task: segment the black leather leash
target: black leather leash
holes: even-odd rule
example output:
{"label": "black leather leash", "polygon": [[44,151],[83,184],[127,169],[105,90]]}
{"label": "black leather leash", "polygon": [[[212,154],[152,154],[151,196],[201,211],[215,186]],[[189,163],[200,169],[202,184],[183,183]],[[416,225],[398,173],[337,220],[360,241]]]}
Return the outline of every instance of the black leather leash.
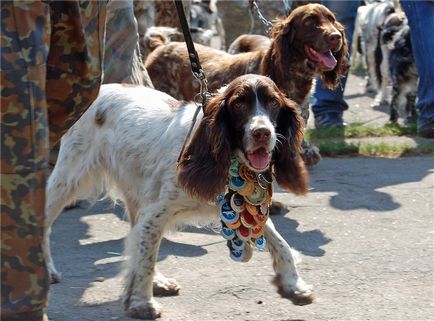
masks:
{"label": "black leather leash", "polygon": [[180,153],[178,157],[177,163],[179,163],[181,156],[190,137],[195,124],[200,109],[204,110],[209,94],[207,86],[207,80],[204,72],[200,64],[199,57],[195,49],[194,44],[192,40],[190,30],[185,14],[184,7],[181,0],[174,0],[178,15],[180,23],[184,36],[185,41],[187,46],[188,53],[191,65],[192,72],[194,76],[200,83],[200,88],[201,104],[198,104],[197,108],[195,112],[192,120],[192,124],[187,135]]}
{"label": "black leather leash", "polygon": [[184,37],[187,48],[190,61],[191,65],[192,72],[195,78],[199,80],[201,84],[201,90],[200,94],[202,99],[202,109],[205,104],[207,97],[206,98],[207,90],[207,83],[205,74],[200,64],[199,57],[195,49],[192,39],[189,26],[185,14],[184,7],[181,0],[174,0]]}

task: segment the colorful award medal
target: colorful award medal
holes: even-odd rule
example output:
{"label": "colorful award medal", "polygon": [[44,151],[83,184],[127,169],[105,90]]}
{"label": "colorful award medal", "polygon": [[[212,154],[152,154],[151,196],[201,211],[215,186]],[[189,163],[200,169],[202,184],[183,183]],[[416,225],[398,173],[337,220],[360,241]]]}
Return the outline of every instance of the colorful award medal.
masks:
{"label": "colorful award medal", "polygon": [[233,229],[223,226],[222,229],[221,233],[224,238],[228,240],[232,240],[236,235]]}
{"label": "colorful award medal", "polygon": [[252,255],[252,248],[256,248],[261,250],[266,247],[266,241],[264,237],[264,226],[269,215],[269,206],[271,202],[272,192],[272,183],[266,178],[269,173],[263,173],[259,174],[250,170],[245,164],[241,164],[237,157],[233,155],[229,169],[228,186],[228,190],[226,194],[220,197],[220,217],[222,224],[222,229],[221,234],[227,241],[227,245],[229,249],[231,258],[236,261],[243,262],[249,261]]}
{"label": "colorful award medal", "polygon": [[239,213],[238,213],[233,210],[232,209],[226,200],[223,200],[220,205],[220,217],[222,221],[226,224],[233,224],[237,222],[239,218]]}
{"label": "colorful award medal", "polygon": [[243,189],[247,186],[247,182],[240,177],[236,176],[231,176],[229,182],[229,188],[234,191],[239,191]]}
{"label": "colorful award medal", "polygon": [[243,196],[237,193],[233,193],[230,200],[230,205],[232,209],[236,212],[241,212],[244,210],[245,206],[245,202]]}

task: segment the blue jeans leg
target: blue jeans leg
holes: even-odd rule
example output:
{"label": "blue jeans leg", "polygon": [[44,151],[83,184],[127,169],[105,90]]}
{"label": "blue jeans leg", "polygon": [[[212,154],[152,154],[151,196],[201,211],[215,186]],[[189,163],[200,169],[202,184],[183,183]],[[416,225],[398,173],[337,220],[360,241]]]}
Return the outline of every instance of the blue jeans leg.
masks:
{"label": "blue jeans leg", "polygon": [[410,29],[412,47],[416,65],[419,74],[418,93],[418,99],[416,105],[419,111],[418,126],[419,127],[434,121],[434,38],[433,34],[434,28],[434,1],[401,1],[401,6],[407,16]]}
{"label": "blue jeans leg", "polygon": [[[343,95],[347,78],[347,74],[341,81],[338,87],[334,90],[324,88],[321,80],[317,79],[314,91],[314,93],[311,98],[311,104],[314,115],[319,115],[323,113],[336,112],[341,113],[348,108],[348,105],[343,98]],[[322,4],[329,8],[333,12],[334,12],[338,21],[345,27],[349,48],[351,48],[352,39],[355,21],[357,14],[357,9],[360,3],[359,1],[335,1],[329,0],[327,1],[322,1]]]}

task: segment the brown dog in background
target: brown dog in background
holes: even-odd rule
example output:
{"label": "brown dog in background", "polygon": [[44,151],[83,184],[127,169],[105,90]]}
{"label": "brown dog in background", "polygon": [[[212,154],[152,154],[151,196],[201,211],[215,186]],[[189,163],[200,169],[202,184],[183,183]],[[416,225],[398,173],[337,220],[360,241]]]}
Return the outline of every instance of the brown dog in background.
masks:
{"label": "brown dog in background", "polygon": [[[321,77],[325,85],[329,88],[335,88],[348,67],[348,47],[343,27],[336,19],[333,13],[323,5],[317,4],[307,4],[294,10],[286,17],[276,21],[271,33],[271,43],[268,49],[232,55],[226,52],[197,44],[196,49],[208,81],[208,88],[210,92],[214,92],[223,85],[228,83],[238,76],[249,73],[265,75],[270,77],[285,94],[299,105],[303,105],[304,101],[311,89],[313,80],[317,76]],[[179,99],[192,100],[200,90],[200,84],[192,75],[188,54],[185,43],[173,42],[168,44],[157,47],[147,58],[145,64],[155,88],[165,92]],[[319,161],[320,157],[319,152],[312,150],[304,150],[303,157],[307,165],[313,165]]]}

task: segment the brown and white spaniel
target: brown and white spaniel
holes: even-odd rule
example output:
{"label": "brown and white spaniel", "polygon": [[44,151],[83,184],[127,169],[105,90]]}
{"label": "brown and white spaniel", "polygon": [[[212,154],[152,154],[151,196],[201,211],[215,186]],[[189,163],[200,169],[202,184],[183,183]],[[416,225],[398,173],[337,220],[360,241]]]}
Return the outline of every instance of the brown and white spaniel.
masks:
{"label": "brown and white spaniel", "polygon": [[[161,240],[165,231],[171,228],[194,223],[205,225],[220,219],[218,207],[211,204],[225,188],[231,156],[235,154],[252,170],[259,173],[272,170],[280,187],[299,195],[308,192],[308,174],[298,153],[303,135],[303,123],[295,108],[295,104],[281,93],[275,84],[267,77],[249,74],[236,78],[209,101],[204,112],[200,112],[191,137],[177,165],[177,160],[191,124],[196,108],[196,104],[179,101],[164,93],[153,89],[131,85],[113,84],[103,85],[98,98],[62,139],[58,161],[48,181],[46,207],[46,229],[44,243],[45,257],[52,281],[59,281],[59,275],[55,268],[50,252],[49,238],[51,226],[64,207],[75,200],[98,196],[103,192],[114,198],[120,198],[126,207],[132,228],[127,238],[125,253],[127,257],[124,302],[125,313],[131,317],[147,319],[160,317],[162,307],[153,299],[153,291],[167,295],[177,295],[180,287],[175,280],[166,278],[155,267]],[[313,299],[312,289],[299,276],[296,265],[296,254],[274,228],[272,221],[268,219],[264,232],[276,275],[274,281],[280,295],[298,305],[310,304]]]}
{"label": "brown and white spaniel", "polygon": [[[268,49],[232,55],[228,53],[208,47],[196,45],[201,64],[208,81],[208,89],[212,92],[231,81],[238,76],[249,73],[262,74],[270,77],[284,93],[298,104],[302,105],[311,88],[314,77],[320,76],[328,88],[336,88],[347,67],[348,48],[343,26],[337,21],[333,13],[324,6],[319,4],[307,4],[294,10],[286,17],[276,21],[272,30],[271,44]],[[179,42],[174,42],[158,47],[146,58],[145,65],[155,87],[179,99],[192,100],[200,90],[200,84],[192,75],[188,54],[185,43]]]}

